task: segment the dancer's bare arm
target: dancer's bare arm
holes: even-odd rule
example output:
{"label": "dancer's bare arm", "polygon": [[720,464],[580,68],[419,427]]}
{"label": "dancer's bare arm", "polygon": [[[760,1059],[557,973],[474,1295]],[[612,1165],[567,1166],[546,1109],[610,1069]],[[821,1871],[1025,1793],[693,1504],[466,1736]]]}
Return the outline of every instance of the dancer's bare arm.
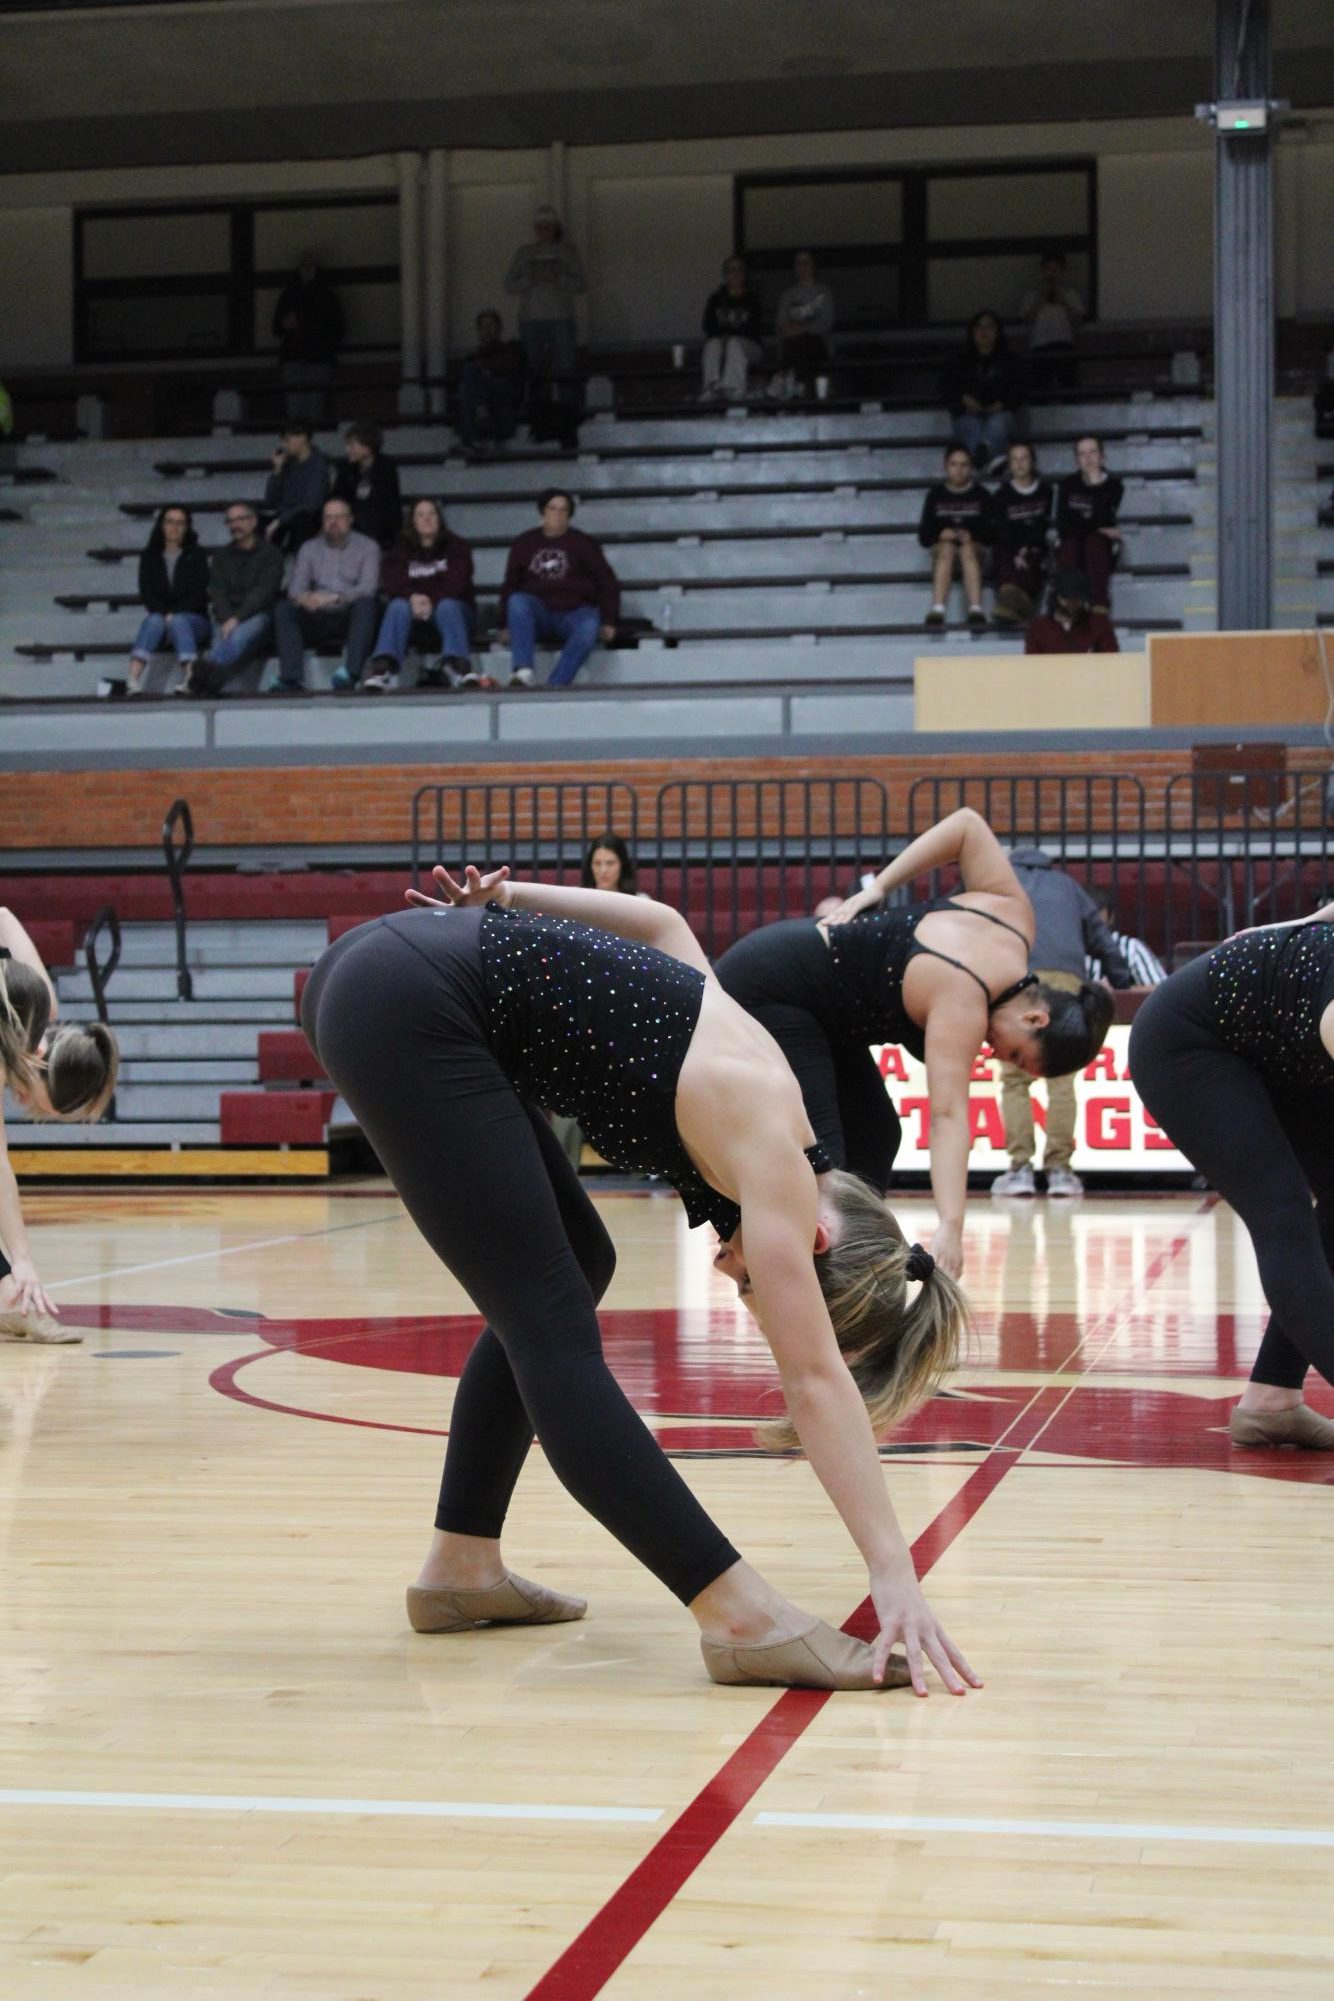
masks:
{"label": "dancer's bare arm", "polygon": [[[35,1312],[54,1315],[57,1309],[41,1286],[31,1255],[20,1203],[18,1186],[8,1154],[3,1114],[0,1109],[0,1241],[4,1246],[17,1290],[15,1304],[20,1312]],[[0,1091],[4,1084],[3,1072],[0,1072]]]}
{"label": "dancer's bare arm", "polygon": [[0,908],[0,946],[8,949],[14,959],[28,965],[40,975],[48,988],[51,1004],[51,1019],[55,1020],[58,1011],[57,995],[46,969],[26,929],[14,913],[7,908]]}
{"label": "dancer's bare arm", "polygon": [[951,994],[933,1002],[927,1018],[925,1054],[930,1112],[929,1147],[931,1185],[940,1223],[931,1240],[931,1253],[951,1278],[959,1278],[963,1267],[962,1239],[970,1148],[969,1089],[973,1064],[985,1032],[985,1017],[967,996],[961,1002]]}
{"label": "dancer's bare arm", "polygon": [[873,883],[848,900],[825,922],[839,924],[882,902],[891,891],[918,876],[952,864],[958,864],[966,891],[993,895],[1018,902],[1023,914],[1019,927],[1033,933],[1032,909],[1009,859],[987,822],[973,809],[964,807],[943,819],[914,840],[878,874]]}
{"label": "dancer's bare arm", "polygon": [[420,907],[476,907],[492,900],[507,908],[529,909],[574,920],[654,947],[712,977],[709,961],[683,916],[669,906],[642,896],[594,889],[561,887],[540,882],[514,882],[503,867],[483,875],[469,864],[460,882],[438,865],[432,873],[441,895],[435,899],[413,889],[405,893],[409,902]]}

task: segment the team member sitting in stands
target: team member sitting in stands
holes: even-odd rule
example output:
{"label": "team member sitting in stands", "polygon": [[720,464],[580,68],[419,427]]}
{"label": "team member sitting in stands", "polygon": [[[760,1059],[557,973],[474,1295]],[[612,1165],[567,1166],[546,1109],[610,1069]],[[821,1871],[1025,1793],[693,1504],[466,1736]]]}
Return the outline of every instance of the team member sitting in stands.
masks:
{"label": "team member sitting in stands", "polygon": [[209,639],[208,598],[209,567],[206,553],[199,548],[189,509],[179,504],[167,504],[159,512],[139,561],[138,588],[146,612],[135,639],[128,668],[127,695],[141,694],[147,661],[167,643],[177,652],[181,676],[173,693],[189,692],[194,664]]}
{"label": "team member sitting in stands", "polygon": [[1110,576],[1122,552],[1122,537],[1116,522],[1124,491],[1122,479],[1106,471],[1102,443],[1095,435],[1082,436],[1075,444],[1077,471],[1061,480],[1057,495],[1058,562],[1062,567],[1081,570],[1088,576],[1094,612],[1110,616]]}
{"label": "team member sitting in stands", "polygon": [[619,583],[598,542],[570,525],[576,504],[568,490],[550,489],[538,498],[541,526],[520,536],[509,551],[500,605],[508,630],[512,657],[510,689],[533,687],[536,640],[560,640],[561,649],[547,683],[559,687],[572,682],[600,637],[605,644],[614,639],[619,615]]}
{"label": "team member sitting in stands", "polygon": [[523,398],[527,363],[524,348],[516,341],[504,339],[501,316],[488,309],[476,315],[478,346],[462,363],[457,400],[457,427],[461,443],[469,451],[508,441],[515,431]]}
{"label": "team member sitting in stands", "polygon": [[470,666],[475,611],[472,550],[467,542],[447,529],[440,505],[429,498],[414,503],[409,524],[381,564],[380,590],[387,602],[369,669],[360,685],[369,692],[388,692],[397,687],[404,657],[415,636],[424,639],[437,659],[422,675],[419,685],[480,685]]}
{"label": "team member sitting in stands", "polygon": [[722,268],[723,283],[709,295],[703,314],[703,330],[706,337],[702,355],[702,402],[718,398],[735,401],[745,398],[749,370],[763,358],[762,306],[758,295],[749,284],[744,259],[734,255],[725,259]]}
{"label": "team member sitting in stands", "polygon": [[1024,296],[1019,314],[1029,328],[1029,374],[1034,389],[1072,389],[1076,382],[1075,348],[1077,332],[1085,314],[1082,297],[1065,283],[1066,258],[1060,251],[1046,251],[1041,260],[1038,284]]}
{"label": "team member sitting in stands", "polygon": [[1047,560],[1047,537],[1051,522],[1053,493],[1050,484],[1037,474],[1035,453],[1030,443],[1017,441],[1009,447],[1007,476],[992,498],[990,520],[994,557],[995,623],[1006,626],[1023,623],[1031,618],[1041,598]]}
{"label": "team member sitting in stands", "polygon": [[1082,571],[1061,568],[1054,578],[1049,612],[1031,620],[1026,631],[1025,650],[1026,654],[1119,653],[1119,644],[1112,626],[1105,616],[1089,609],[1089,580]]}
{"label": "team member sitting in stands", "polygon": [[918,540],[933,555],[932,602],[924,623],[931,631],[945,628],[946,607],[956,566],[961,570],[967,601],[969,626],[978,631],[985,628],[987,620],[982,605],[982,554],[990,536],[991,500],[985,489],[976,480],[969,451],[960,443],[948,445],[944,457],[945,482],[933,485],[926,495],[919,524]]}
{"label": "team member sitting in stands", "polygon": [[348,426],[345,435],[345,454],[334,469],[331,494],[346,500],[352,508],[353,528],[376,542],[385,551],[398,539],[403,524],[398,467],[383,451],[383,433],[379,425],[359,421]]}
{"label": "team member sitting in stands", "polygon": [[789,399],[800,391],[809,398],[815,394],[815,379],[828,367],[828,340],[834,325],[834,303],[829,287],[817,279],[814,256],[803,250],[794,259],[795,282],[780,295],[776,310],[780,368],[769,384],[770,395]]}
{"label": "team member sitting in stands", "polygon": [[1023,400],[1022,376],[996,313],[983,309],[970,322],[963,348],[946,370],[943,381],[945,399],[953,419],[953,435],[968,450],[978,471],[998,472],[1005,466],[1008,447],[1016,427],[1016,413]]}
{"label": "team member sitting in stands", "polygon": [[202,695],[217,694],[234,675],[270,650],[274,607],[283,590],[283,558],[280,551],[260,534],[256,509],[247,501],[229,503],[225,517],[230,543],[212,554],[209,569],[209,599],[214,627],[208,653],[197,665],[191,692]]}
{"label": "team member sitting in stands", "polygon": [[322,509],[329,490],[330,470],[326,455],[313,444],[311,426],[303,420],[290,420],[284,427],[272,458],[272,469],[265,486],[264,508],[274,516],[265,530],[268,539],[290,554],[304,542],[320,532]]}
{"label": "team member sitting in stands", "polygon": [[345,691],[355,686],[370,651],[376,628],[381,551],[372,539],[353,530],[351,508],[345,500],[331,497],[324,505],[322,533],[299,548],[286,593],[275,605],[274,620],[279,656],[279,678],[269,693],[290,694],[304,693],[304,653],[307,645],[343,645],[345,658],[332,677],[335,690]]}

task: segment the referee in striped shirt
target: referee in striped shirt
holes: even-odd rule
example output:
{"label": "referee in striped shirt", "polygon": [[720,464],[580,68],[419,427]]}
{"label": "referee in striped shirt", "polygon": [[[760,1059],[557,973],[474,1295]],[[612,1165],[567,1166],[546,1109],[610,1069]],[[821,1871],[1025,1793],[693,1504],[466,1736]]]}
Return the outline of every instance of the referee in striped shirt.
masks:
{"label": "referee in striped shirt", "polygon": [[[1138,987],[1151,987],[1162,983],[1169,977],[1162,963],[1141,939],[1115,930],[1114,910],[1109,901],[1099,905],[1099,912],[1107,928],[1111,941],[1121,954],[1133,975],[1133,984]],[[1086,959],[1086,977],[1095,981],[1105,978],[1105,969],[1100,959],[1088,955]]]}

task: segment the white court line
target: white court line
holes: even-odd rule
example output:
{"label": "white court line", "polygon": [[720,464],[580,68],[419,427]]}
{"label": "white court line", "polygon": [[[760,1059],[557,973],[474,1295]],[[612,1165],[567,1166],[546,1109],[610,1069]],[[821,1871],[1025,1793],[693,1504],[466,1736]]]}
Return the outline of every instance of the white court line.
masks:
{"label": "white court line", "polygon": [[654,1824],[662,1818],[662,1809],[637,1807],[415,1800],[368,1800],[296,1796],[229,1796],[119,1792],[0,1789],[0,1807],[57,1807],[204,1812],[290,1814],[632,1824]]}
{"label": "white court line", "polygon": [[1190,1842],[1218,1844],[1334,1848],[1334,1830],[1230,1827],[975,1817],[839,1813],[761,1812],[755,1816],[754,1826],[772,1828],[908,1833],[955,1833],[1085,1840],[1129,1840],[1139,1842]]}
{"label": "white court line", "polygon": [[96,1273],[58,1281],[44,1288],[51,1292],[67,1287],[98,1282],[117,1277],[188,1265],[193,1262],[215,1260],[249,1251],[257,1251],[308,1240],[330,1234],[402,1220],[401,1214],[365,1219],[316,1231],[303,1232],[161,1260],[157,1260],[130,1267],[115,1267]]}

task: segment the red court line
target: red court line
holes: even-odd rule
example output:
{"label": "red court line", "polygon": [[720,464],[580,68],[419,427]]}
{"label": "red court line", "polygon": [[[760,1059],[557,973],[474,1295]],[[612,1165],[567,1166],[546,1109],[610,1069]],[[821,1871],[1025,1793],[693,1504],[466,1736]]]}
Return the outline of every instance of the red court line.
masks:
{"label": "red court line", "polygon": [[[529,1991],[524,2001],[592,2001],[656,1922],[828,1702],[830,1692],[798,1689],[784,1692],[731,1757],[683,1811],[565,1951]],[[924,1577],[973,1518],[1078,1385],[1058,1380],[1039,1390],[987,1456],[911,1546],[918,1577]],[[870,1640],[879,1629],[869,1597],[845,1620],[843,1631]],[[1160,1253],[1143,1275],[1142,1292],[1148,1292],[1186,1245],[1183,1235]],[[1101,1317],[1093,1331],[1114,1330],[1123,1309],[1120,1303]],[[1083,1336],[1060,1369],[1070,1369],[1089,1337]]]}

